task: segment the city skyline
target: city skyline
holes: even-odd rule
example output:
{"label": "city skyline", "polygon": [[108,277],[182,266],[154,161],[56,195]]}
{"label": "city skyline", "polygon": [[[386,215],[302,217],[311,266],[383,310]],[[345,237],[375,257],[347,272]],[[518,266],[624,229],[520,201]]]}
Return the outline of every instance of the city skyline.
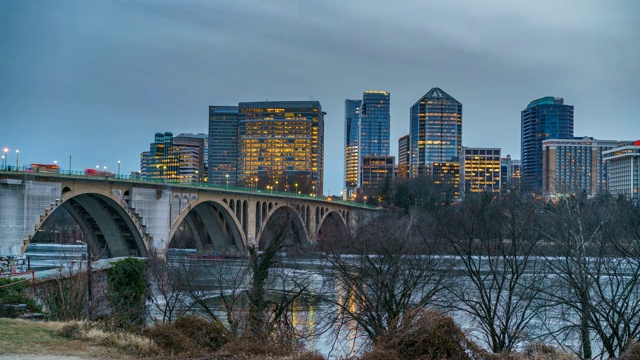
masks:
{"label": "city skyline", "polygon": [[[520,111],[533,99],[557,95],[575,107],[575,135],[607,139],[640,139],[635,101],[640,94],[636,80],[640,75],[640,47],[634,39],[640,34],[640,25],[636,20],[640,5],[634,2],[608,4],[579,2],[515,4],[506,1],[482,3],[400,4],[391,6],[386,2],[325,2],[313,5],[290,1],[259,3],[244,1],[222,4],[195,1],[183,6],[170,2],[111,2],[91,3],[67,1],[36,4],[11,0],[0,3],[0,71],[1,147],[10,148],[7,164],[14,165],[18,148],[20,164],[59,162],[66,170],[71,155],[74,170],[99,165],[114,170],[120,160],[123,174],[139,169],[139,154],[148,147],[149,139],[156,131],[206,133],[208,105],[270,100],[318,100],[328,114],[325,118],[325,193],[339,194],[344,184],[343,154],[344,100],[371,88],[392,92],[390,144],[409,133],[409,107],[430,88],[441,87],[464,105],[463,147],[501,147],[503,156],[520,157]],[[391,145],[391,154],[397,158],[397,146]]]}

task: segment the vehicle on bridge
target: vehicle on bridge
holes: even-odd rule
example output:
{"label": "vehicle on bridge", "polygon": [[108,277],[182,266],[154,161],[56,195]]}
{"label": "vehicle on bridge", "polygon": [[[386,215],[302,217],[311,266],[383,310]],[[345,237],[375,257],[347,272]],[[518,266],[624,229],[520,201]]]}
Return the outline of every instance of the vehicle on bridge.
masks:
{"label": "vehicle on bridge", "polygon": [[31,166],[30,171],[38,173],[51,173],[56,174],[60,172],[60,167],[56,164],[31,164]]}
{"label": "vehicle on bridge", "polygon": [[86,168],[83,173],[87,176],[106,177],[114,177],[115,174],[113,172],[98,170],[90,168]]}

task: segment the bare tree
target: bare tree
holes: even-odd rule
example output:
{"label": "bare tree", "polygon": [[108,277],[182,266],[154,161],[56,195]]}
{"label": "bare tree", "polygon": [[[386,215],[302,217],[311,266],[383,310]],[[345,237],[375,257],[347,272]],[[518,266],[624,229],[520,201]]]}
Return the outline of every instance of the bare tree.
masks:
{"label": "bare tree", "polygon": [[382,334],[398,329],[413,309],[426,307],[432,304],[444,285],[446,269],[442,267],[442,262],[434,255],[432,243],[425,241],[431,239],[415,224],[420,222],[415,211],[412,215],[401,216],[390,214],[382,215],[371,222],[360,227],[355,236],[348,234],[323,234],[323,246],[330,268],[327,278],[328,294],[338,292],[338,296],[326,296],[324,300],[335,306],[337,310],[334,319],[339,328],[355,324],[354,330],[365,333],[365,341],[372,341]]}
{"label": "bare tree", "polygon": [[573,350],[586,359],[605,356],[618,358],[640,335],[640,265],[638,256],[638,241],[636,224],[640,224],[636,218],[637,208],[623,200],[615,201],[608,197],[589,199],[583,196],[566,198],[546,210],[545,236],[556,250],[547,262],[554,279],[544,291],[551,311],[546,314],[551,323],[561,324],[548,333],[561,344],[566,344],[573,333],[579,333],[580,348]]}
{"label": "bare tree", "polygon": [[458,206],[441,208],[437,215],[438,223],[436,227],[438,235],[449,241],[456,256],[454,269],[461,278],[462,284],[458,283],[448,289],[453,299],[444,304],[445,307],[466,314],[492,352],[509,352],[527,337],[527,332],[536,314],[536,304],[537,294],[544,278],[540,271],[542,267],[535,256],[538,236],[536,230],[534,213],[535,205],[532,199],[514,194],[498,200],[494,200],[488,195],[468,194],[463,202]]}

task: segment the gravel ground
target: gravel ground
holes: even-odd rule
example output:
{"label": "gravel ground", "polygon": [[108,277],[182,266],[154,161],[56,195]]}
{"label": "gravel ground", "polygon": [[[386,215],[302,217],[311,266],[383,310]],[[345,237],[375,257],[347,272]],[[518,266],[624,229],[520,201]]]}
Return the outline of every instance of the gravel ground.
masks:
{"label": "gravel ground", "polygon": [[75,356],[53,355],[46,355],[24,354],[5,354],[0,356],[0,360],[89,360],[88,358],[84,358]]}

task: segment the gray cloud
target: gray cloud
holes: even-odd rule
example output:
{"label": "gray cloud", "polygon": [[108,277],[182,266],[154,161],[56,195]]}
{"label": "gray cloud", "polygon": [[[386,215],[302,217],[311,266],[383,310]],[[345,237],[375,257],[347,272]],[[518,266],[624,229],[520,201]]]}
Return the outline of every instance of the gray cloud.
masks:
{"label": "gray cloud", "polygon": [[519,158],[520,112],[532,99],[548,95],[561,96],[576,109],[576,134],[615,139],[639,137],[635,104],[640,92],[639,4],[633,1],[546,1],[514,2],[505,0],[481,2],[367,1],[198,1],[176,2],[167,0],[92,2],[79,1],[35,2],[12,0],[0,2],[0,102],[1,116],[0,145],[20,149],[24,163],[60,160],[73,156],[74,168],[102,165],[114,167],[118,159],[127,171],[138,169],[138,154],[147,148],[156,131],[207,131],[207,105],[232,104],[245,100],[318,99],[328,113],[326,120],[325,188],[337,193],[342,186],[343,99],[360,97],[365,89],[383,89],[391,92],[392,130],[392,154],[397,152],[397,138],[408,133],[408,108],[433,86],[439,86],[464,103],[463,142],[469,146],[502,147],[504,152]]}

